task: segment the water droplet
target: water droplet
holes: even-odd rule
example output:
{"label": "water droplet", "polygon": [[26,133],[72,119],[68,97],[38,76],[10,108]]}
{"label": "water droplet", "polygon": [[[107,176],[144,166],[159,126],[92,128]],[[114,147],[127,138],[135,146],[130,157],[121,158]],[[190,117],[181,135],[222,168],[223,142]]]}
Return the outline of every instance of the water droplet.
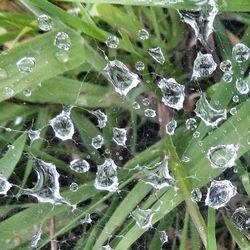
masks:
{"label": "water droplet", "polygon": [[239,96],[238,95],[234,95],[232,99],[234,101],[232,102],[238,103],[239,101]]}
{"label": "water droplet", "polygon": [[0,195],[6,195],[9,190],[12,186],[4,176],[0,175]]}
{"label": "water droplet", "polygon": [[34,141],[39,139],[40,137],[40,130],[28,130],[28,136],[30,140],[31,143],[35,142]]}
{"label": "water droplet", "polygon": [[23,91],[23,95],[27,97],[31,96],[32,92],[30,89],[26,89],[24,90]]}
{"label": "water droplet", "polygon": [[69,60],[69,56],[67,51],[61,50],[62,51],[57,51],[55,55],[56,58],[59,62],[64,63],[68,62]]}
{"label": "water droplet", "polygon": [[179,110],[183,108],[183,104],[185,96],[184,89],[185,91],[185,87],[182,85],[176,82],[176,80],[172,78],[168,79],[162,78],[158,84],[158,86],[161,90],[163,95],[162,100],[164,104],[172,108]]}
{"label": "water droplet", "polygon": [[149,106],[150,105],[150,101],[149,98],[143,98],[142,100],[142,104],[145,106]]}
{"label": "water droplet", "polygon": [[72,192],[76,192],[78,189],[79,188],[77,183],[74,182],[70,184],[70,191]]}
{"label": "water droplet", "polygon": [[139,103],[135,101],[135,102],[132,103],[132,108],[136,110],[140,109],[140,104]]}
{"label": "water droplet", "polygon": [[25,57],[21,58],[21,59],[17,61],[16,65],[19,72],[25,74],[31,73],[34,69],[36,64],[36,59],[33,57]]}
{"label": "water droplet", "polygon": [[4,87],[3,91],[4,95],[8,96],[9,97],[13,96],[14,94],[14,90],[12,88],[8,87]]}
{"label": "water droplet", "polygon": [[145,69],[145,65],[142,61],[138,61],[135,63],[135,67],[137,71],[143,71]]}
{"label": "water droplet", "polygon": [[92,138],[92,142],[91,145],[96,149],[97,149],[101,148],[104,143],[104,138],[100,135],[95,136],[97,137]]}
{"label": "water droplet", "polygon": [[102,128],[106,127],[106,125],[108,118],[107,120],[107,115],[100,110],[99,109],[94,111],[90,111],[88,112],[92,114],[98,119],[98,123],[97,127]]}
{"label": "water droplet", "polygon": [[197,127],[197,122],[194,118],[191,118],[187,119],[185,123],[186,127],[186,129],[192,131],[196,129]]}
{"label": "water droplet", "polygon": [[82,159],[74,159],[76,160],[72,160],[70,163],[69,167],[74,171],[80,173],[84,173],[89,171],[90,167],[90,165],[86,160]]}
{"label": "water droplet", "polygon": [[199,52],[194,62],[193,69],[192,79],[196,80],[197,79],[201,77],[209,76],[210,75],[214,72],[217,66],[217,65],[213,59],[212,55],[210,54],[203,54],[200,52]]}
{"label": "water droplet", "polygon": [[73,123],[68,114],[63,111],[61,113],[54,118],[49,121],[49,124],[53,129],[56,137],[64,141],[70,139],[72,139],[74,132],[74,127]]}
{"label": "water droplet", "polygon": [[164,64],[165,62],[165,58],[160,47],[155,47],[157,48],[150,48],[148,51],[149,55],[157,62],[161,64]]}
{"label": "water droplet", "polygon": [[249,91],[249,87],[247,81],[243,80],[245,79],[239,78],[236,80],[236,88],[240,94],[247,94]]}
{"label": "water droplet", "polygon": [[118,37],[114,35],[110,35],[105,42],[108,47],[114,49],[118,47],[119,43],[119,39]]}
{"label": "water droplet", "polygon": [[58,32],[55,37],[54,41],[54,45],[58,48],[64,50],[64,51],[68,51],[71,47],[71,42],[70,38],[68,34],[64,32]]}
{"label": "water droplet", "polygon": [[80,221],[81,223],[82,224],[86,224],[84,223],[91,224],[92,222],[91,215],[88,213],[86,213],[85,217],[83,217],[85,218]]}
{"label": "water droplet", "polygon": [[160,236],[161,245],[166,244],[164,243],[168,242],[168,236],[165,231],[161,231],[159,232]]}
{"label": "water droplet", "polygon": [[114,61],[109,61],[104,69],[104,73],[107,79],[107,80],[111,82],[115,88],[115,91],[121,95],[126,96],[130,90],[136,87],[140,82],[141,81],[138,75],[130,71],[122,62],[117,60],[112,60]]}
{"label": "water droplet", "polygon": [[152,109],[145,109],[144,114],[147,118],[148,117],[152,118],[156,116],[156,111]]}
{"label": "water droplet", "polygon": [[173,135],[175,132],[175,130],[177,126],[177,122],[173,119],[171,121],[167,123],[165,129],[166,129],[166,133],[170,135]]}
{"label": "water droplet", "polygon": [[225,72],[227,73],[224,73],[222,78],[224,82],[228,83],[232,82],[233,77],[232,77],[231,73]]}
{"label": "water droplet", "polygon": [[127,134],[127,130],[123,128],[118,128],[114,127],[113,130],[113,140],[116,144],[121,146],[126,147]]}
{"label": "water droplet", "polygon": [[193,134],[194,139],[195,138],[199,138],[200,136],[200,132],[199,131],[195,131]]}
{"label": "water droplet", "polygon": [[142,40],[147,40],[149,37],[149,33],[146,29],[142,29],[138,31],[138,37]]}
{"label": "water droplet", "polygon": [[154,214],[152,210],[150,209],[142,209],[138,208],[132,212],[131,215],[136,222],[137,226],[143,229],[144,229],[148,228],[152,226],[152,221]]}
{"label": "water droplet", "polygon": [[194,188],[191,193],[191,200],[196,203],[196,202],[200,202],[202,198],[202,194],[199,188]]}
{"label": "water droplet", "polygon": [[230,114],[232,115],[236,115],[237,113],[237,109],[238,108],[234,107],[230,109]]}
{"label": "water droplet", "polygon": [[222,61],[220,64],[220,68],[222,72],[223,71],[225,74],[226,72],[230,73],[232,69],[232,64],[230,60],[224,60],[226,61]]}
{"label": "water droplet", "polygon": [[211,106],[206,98],[206,96],[203,92],[200,98],[196,103],[196,105],[195,112],[198,117],[201,118],[204,123],[208,126],[216,127],[219,123],[221,121],[226,119],[227,117],[227,113],[226,109],[222,110],[218,110],[214,108]]}
{"label": "water droplet", "polygon": [[239,148],[239,145],[231,144],[227,144],[229,145],[221,145],[209,148],[207,155],[208,158],[212,167],[215,168],[225,168],[232,167],[234,164],[237,157],[237,152]]}
{"label": "water droplet", "polygon": [[208,189],[208,190],[205,202],[206,205],[215,209],[217,209],[226,205],[226,203],[228,203],[232,197],[236,195],[237,191],[235,186],[233,186],[231,182],[227,180],[222,180],[224,181],[213,181]]}
{"label": "water droplet", "polygon": [[239,230],[246,230],[250,228],[250,214],[248,210],[244,207],[238,207],[234,212],[232,216],[232,218]]}
{"label": "water droplet", "polygon": [[109,244],[106,245],[101,247],[101,250],[113,250],[115,249],[111,248]]}
{"label": "water droplet", "polygon": [[31,246],[32,248],[36,248],[39,241],[41,239],[42,231],[41,227],[39,226],[36,232],[32,237],[31,242]]}
{"label": "water droplet", "polygon": [[248,60],[250,54],[250,50],[245,44],[239,43],[235,45],[232,50],[232,55],[234,58],[238,63],[242,63]]}
{"label": "water droplet", "polygon": [[39,29],[43,31],[50,31],[52,29],[53,25],[53,23],[51,17],[45,14],[42,14],[38,16],[37,20]]}
{"label": "water droplet", "polygon": [[0,68],[0,80],[5,79],[7,78],[8,74],[6,70],[2,68]]}
{"label": "water droplet", "polygon": [[109,158],[110,159],[105,159],[104,163],[102,165],[98,165],[97,167],[97,171],[95,180],[94,185],[96,189],[101,190],[105,190],[110,192],[114,192],[118,190],[118,186],[117,167],[113,160]]}

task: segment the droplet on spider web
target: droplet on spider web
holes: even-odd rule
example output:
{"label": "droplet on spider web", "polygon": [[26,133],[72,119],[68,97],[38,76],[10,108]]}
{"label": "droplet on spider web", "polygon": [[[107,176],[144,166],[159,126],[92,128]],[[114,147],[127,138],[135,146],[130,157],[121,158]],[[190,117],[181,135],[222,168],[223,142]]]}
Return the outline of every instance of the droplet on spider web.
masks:
{"label": "droplet on spider web", "polygon": [[196,103],[195,114],[196,112],[197,117],[201,118],[204,123],[208,126],[216,127],[219,123],[221,121],[226,119],[227,117],[227,113],[226,109],[220,110],[216,109],[211,106],[206,98],[206,96],[203,92],[200,98]]}
{"label": "droplet on spider web", "polygon": [[236,209],[233,214],[232,217],[233,220],[239,230],[246,230],[250,229],[250,212],[244,207],[240,207]]}
{"label": "droplet on spider web", "polygon": [[96,149],[97,149],[101,148],[104,143],[104,138],[100,135],[95,136],[97,137],[92,138],[92,140],[91,145]]}
{"label": "droplet on spider web", "polygon": [[140,29],[138,32],[138,37],[142,40],[147,40],[149,37],[149,32],[145,29]]}
{"label": "droplet on spider web", "polygon": [[88,213],[87,212],[85,216],[80,222],[82,224],[86,224],[84,223],[91,224],[92,222],[91,215]]}
{"label": "droplet on spider web", "polygon": [[106,158],[104,162],[102,165],[98,165],[97,167],[97,171],[96,176],[94,183],[95,188],[99,190],[105,190],[111,192],[116,192],[118,189],[118,185],[119,185],[118,181],[117,172],[117,167],[113,160],[109,158],[107,160]]}
{"label": "droplet on spider web", "polygon": [[31,246],[32,248],[36,248],[38,243],[41,238],[42,232],[41,226],[39,226],[36,232],[32,237],[31,242]]}
{"label": "droplet on spider web", "polygon": [[118,37],[114,35],[110,35],[105,42],[108,47],[114,49],[118,47],[119,43],[119,39]]}
{"label": "droplet on spider web", "polygon": [[28,130],[28,136],[30,140],[30,143],[32,143],[36,140],[40,139],[40,132],[42,131],[38,130],[30,130],[32,129]]}
{"label": "droplet on spider web", "polygon": [[104,69],[104,74],[108,81],[111,82],[114,87],[116,92],[125,97],[128,93],[130,91],[138,85],[141,81],[138,75],[130,71],[125,64],[118,60],[112,60],[114,61],[109,61]]}
{"label": "droplet on spider web", "polygon": [[226,72],[230,73],[232,69],[232,62],[229,60],[225,60],[224,62],[223,60],[220,64],[220,68],[222,72],[223,71],[225,74]]}
{"label": "droplet on spider web", "polygon": [[172,135],[175,133],[175,129],[177,128],[177,124],[176,120],[172,119],[166,124],[165,128],[166,130],[166,132],[167,134]]}
{"label": "droplet on spider web", "polygon": [[175,181],[173,177],[170,175],[168,167],[168,158],[165,156],[163,160],[153,165],[154,166],[145,167],[144,170],[146,176],[144,180],[143,178],[143,181],[158,190],[163,188],[166,187],[173,186],[175,185]]}
{"label": "droplet on spider web", "polygon": [[49,124],[53,129],[56,137],[64,141],[67,140],[72,139],[73,136],[75,131],[74,128],[74,126],[69,114],[63,111],[61,113],[54,118],[49,121]]}
{"label": "droplet on spider web", "polygon": [[54,40],[54,45],[58,48],[65,51],[69,51],[71,47],[71,40],[68,34],[64,32],[58,32],[55,37]]}
{"label": "droplet on spider web", "polygon": [[196,202],[200,202],[202,198],[202,194],[199,188],[194,188],[191,192],[191,200],[196,203]]}
{"label": "droplet on spider web", "polygon": [[166,243],[167,241],[168,243],[168,236],[166,232],[164,231],[159,231],[160,238],[161,244],[162,245]]}
{"label": "droplet on spider web", "polygon": [[21,58],[21,59],[17,61],[16,65],[19,72],[25,74],[31,73],[34,69],[36,65],[36,59],[33,57],[25,57]]}
{"label": "droplet on spider web", "polygon": [[152,225],[152,220],[155,213],[150,209],[140,209],[139,207],[131,213],[132,218],[136,221],[137,226],[143,229],[150,228]]}
{"label": "droplet on spider web", "polygon": [[73,182],[70,184],[70,191],[72,192],[76,192],[77,191],[79,187],[77,183]]}
{"label": "droplet on spider web", "polygon": [[237,160],[237,152],[239,148],[239,145],[237,144],[229,144],[225,145],[221,145],[213,147],[210,147],[208,151],[207,156],[209,160],[212,167],[215,168],[227,168],[232,167],[235,163],[236,158]]}
{"label": "droplet on spider web", "polygon": [[160,47],[154,47],[156,48],[152,48],[148,49],[148,52],[151,57],[157,62],[161,64],[164,64],[165,62],[165,58],[162,51]]}
{"label": "droplet on spider web", "polygon": [[53,22],[51,17],[46,14],[42,14],[38,16],[37,20],[39,29],[46,32],[46,31],[50,31],[53,27]]}
{"label": "droplet on spider web", "polygon": [[213,58],[211,54],[203,54],[200,52],[198,52],[197,56],[194,62],[193,69],[192,79],[196,80],[199,78],[211,75],[215,70],[217,66],[217,65],[213,59]]}
{"label": "droplet on spider web", "polygon": [[168,106],[177,110],[179,110],[183,108],[183,104],[185,96],[185,91],[184,93],[185,88],[184,86],[176,82],[176,80],[172,78],[168,79],[163,78],[159,81],[158,86],[161,90],[163,95],[162,100],[163,103]]}
{"label": "droplet on spider web", "polygon": [[0,175],[0,195],[6,195],[8,191],[9,191],[12,186],[8,181],[3,175]]}
{"label": "droplet on spider web", "polygon": [[114,127],[113,130],[113,140],[116,144],[121,146],[126,147],[127,135],[127,130],[123,128],[118,128]]}
{"label": "droplet on spider web", "polygon": [[36,159],[36,160],[33,166],[37,176],[37,181],[34,187],[30,189],[29,188],[25,189],[22,190],[22,194],[32,196],[36,198],[39,202],[44,203],[50,203],[55,205],[60,204],[66,204],[71,206],[71,204],[66,201],[61,195],[60,193],[59,176],[60,176],[56,169],[55,165],[51,163],[47,163],[40,159]]}
{"label": "droplet on spider web", "polygon": [[235,186],[228,180],[225,180],[221,181],[213,181],[210,186],[208,190],[205,202],[206,205],[215,209],[217,209],[221,207],[223,207],[229,202],[231,198],[237,194],[237,191]]}
{"label": "droplet on spider web", "polygon": [[186,129],[192,131],[196,129],[197,127],[197,123],[196,119],[192,118],[190,118],[186,120],[185,125],[186,125]]}
{"label": "droplet on spider web", "polygon": [[245,44],[239,43],[235,45],[232,50],[232,55],[235,60],[239,63],[242,63],[248,60],[250,55],[250,50]]}
{"label": "droplet on spider web", "polygon": [[74,171],[80,173],[84,173],[89,171],[90,167],[90,165],[86,160],[82,159],[75,159],[71,161],[69,167]]}
{"label": "droplet on spider web", "polygon": [[98,121],[98,123],[97,127],[102,128],[104,128],[105,127],[108,120],[107,117],[107,115],[100,110],[98,109],[99,110],[91,111],[87,111],[96,117]]}
{"label": "droplet on spider web", "polygon": [[145,109],[144,114],[147,118],[148,117],[152,118],[156,116],[156,111],[153,109]]}
{"label": "droplet on spider web", "polygon": [[249,88],[248,84],[246,80],[241,78],[238,78],[236,81],[236,87],[237,91],[241,94],[248,94],[249,90]]}

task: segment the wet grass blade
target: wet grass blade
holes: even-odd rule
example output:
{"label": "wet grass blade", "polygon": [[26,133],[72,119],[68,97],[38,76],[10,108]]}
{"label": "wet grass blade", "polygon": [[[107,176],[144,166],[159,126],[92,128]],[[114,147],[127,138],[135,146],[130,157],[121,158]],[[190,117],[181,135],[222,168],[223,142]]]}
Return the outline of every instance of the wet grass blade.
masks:
{"label": "wet grass blade", "polygon": [[207,249],[210,250],[216,250],[217,248],[216,242],[215,229],[216,224],[215,215],[215,211],[214,209],[209,207],[208,210],[208,220],[207,231],[208,237],[207,235],[208,241],[208,245]]}

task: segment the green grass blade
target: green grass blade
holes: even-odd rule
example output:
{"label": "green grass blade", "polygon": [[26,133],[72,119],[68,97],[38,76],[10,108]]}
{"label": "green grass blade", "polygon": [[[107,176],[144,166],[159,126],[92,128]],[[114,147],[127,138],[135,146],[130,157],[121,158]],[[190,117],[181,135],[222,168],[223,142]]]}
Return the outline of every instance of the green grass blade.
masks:
{"label": "green grass blade", "polygon": [[215,211],[214,209],[209,207],[208,210],[208,217],[207,234],[208,242],[207,249],[210,250],[216,250],[217,248],[216,242],[215,229],[216,225],[215,216]]}

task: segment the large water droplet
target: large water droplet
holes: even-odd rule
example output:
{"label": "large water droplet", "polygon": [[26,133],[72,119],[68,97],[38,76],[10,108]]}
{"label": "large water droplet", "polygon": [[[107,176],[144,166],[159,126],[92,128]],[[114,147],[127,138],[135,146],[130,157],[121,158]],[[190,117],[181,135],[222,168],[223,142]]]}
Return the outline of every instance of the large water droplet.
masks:
{"label": "large water droplet", "polygon": [[196,106],[195,111],[196,115],[202,119],[204,123],[208,126],[216,127],[219,123],[221,120],[225,120],[227,117],[227,112],[224,108],[224,110],[218,110],[212,107],[209,103],[204,93],[203,92],[200,98],[196,103]]}
{"label": "large water droplet", "polygon": [[86,160],[82,159],[74,159],[76,160],[72,160],[70,163],[70,165],[69,165],[72,170],[79,173],[84,173],[88,171],[89,171],[90,167],[90,165]]}
{"label": "large water droplet", "polygon": [[166,133],[170,135],[173,135],[175,132],[176,126],[177,128],[177,124],[176,120],[173,119],[167,123],[165,129],[166,127]]}
{"label": "large water droplet", "polygon": [[36,59],[33,57],[24,57],[19,60],[18,61],[16,64],[17,68],[20,73],[26,74],[30,73],[34,70],[36,63]]}
{"label": "large water droplet", "polygon": [[150,48],[148,51],[149,55],[157,62],[161,64],[164,64],[165,62],[165,58],[162,51],[160,47],[155,47],[157,48]]}
{"label": "large water droplet", "polygon": [[64,32],[58,32],[55,37],[54,40],[54,44],[56,47],[65,51],[68,51],[71,47],[71,42],[70,38],[68,34]]}
{"label": "large water droplet", "polygon": [[95,180],[94,185],[96,189],[109,191],[110,192],[114,192],[118,190],[118,186],[117,167],[113,160],[109,158],[110,159],[105,159],[104,163],[102,165],[98,165],[97,167],[97,171]]}
{"label": "large water droplet", "polygon": [[140,228],[144,229],[148,228],[152,226],[152,221],[154,214],[154,212],[150,209],[142,209],[138,208],[132,212],[131,215],[136,222],[136,223]]}
{"label": "large water droplet", "polygon": [[239,43],[235,45],[232,50],[232,55],[234,58],[238,63],[242,63],[248,60],[250,54],[250,50],[245,44]]}
{"label": "large water droplet", "polygon": [[194,188],[191,192],[191,200],[196,203],[196,202],[200,202],[202,198],[202,194],[199,188]]}
{"label": "large water droplet", "polygon": [[53,25],[53,23],[51,17],[45,14],[42,14],[38,16],[37,20],[39,29],[43,31],[50,31],[52,29]]}
{"label": "large water droplet", "polygon": [[164,104],[172,108],[179,110],[183,108],[183,104],[185,96],[184,89],[185,91],[185,87],[182,85],[176,82],[176,80],[172,78],[168,79],[162,78],[158,84],[158,85],[161,90],[163,95],[162,100]]}
{"label": "large water droplet", "polygon": [[205,204],[212,208],[217,209],[224,206],[229,202],[232,197],[236,195],[237,191],[235,186],[233,186],[231,182],[227,180],[222,180],[224,181],[213,181],[210,186],[208,190],[205,202]]}
{"label": "large water droplet", "polygon": [[100,135],[95,136],[97,137],[92,138],[92,142],[91,145],[96,149],[97,149],[101,148],[104,143],[104,138]]}
{"label": "large water droplet", "polygon": [[146,29],[142,29],[138,31],[138,37],[142,40],[147,40],[149,37],[149,33]]}
{"label": "large water droplet", "polygon": [[126,96],[130,90],[136,87],[140,82],[141,81],[138,75],[130,71],[122,62],[117,60],[112,60],[114,61],[109,61],[104,69],[104,73],[107,79],[107,80],[111,82],[115,88],[115,91],[121,95]]}
{"label": "large water droplet", "polygon": [[240,230],[246,230],[250,228],[250,214],[248,210],[244,207],[238,207],[234,212],[232,216],[232,218],[236,225],[239,229]]}
{"label": "large water droplet", "polygon": [[53,129],[56,137],[64,141],[65,140],[72,139],[74,132],[74,127],[73,123],[68,114],[63,111],[61,113],[54,118],[49,121],[49,124]]}
{"label": "large water droplet", "polygon": [[0,175],[0,195],[6,195],[9,190],[12,186],[4,176]]}
{"label": "large water droplet", "polygon": [[119,39],[118,37],[114,35],[110,35],[105,42],[108,47],[114,49],[118,47],[119,43]]}
{"label": "large water droplet", "polygon": [[116,144],[121,146],[126,147],[127,134],[127,130],[123,128],[113,128],[113,140]]}
{"label": "large water droplet", "polygon": [[98,121],[98,123],[97,127],[102,128],[104,128],[105,127],[108,120],[107,117],[107,115],[100,110],[99,109],[94,111],[90,111],[88,112],[92,114],[96,117]]}
{"label": "large water droplet", "polygon": [[201,77],[203,77],[211,75],[215,70],[217,66],[217,64],[215,63],[211,54],[203,54],[200,52],[199,52],[194,62],[193,69],[192,79],[196,80],[197,79]]}
{"label": "large water droplet", "polygon": [[209,148],[207,155],[212,167],[215,168],[225,168],[232,167],[234,164],[237,157],[237,152],[239,148],[239,145],[231,144],[227,144],[229,145],[221,145]]}
{"label": "large water droplet", "polygon": [[248,84],[246,80],[241,78],[238,78],[236,81],[236,88],[240,94],[248,94],[249,90],[249,88]]}
{"label": "large water droplet", "polygon": [[36,232],[32,237],[31,242],[31,246],[32,248],[36,248],[38,243],[41,238],[42,232],[41,226],[39,226]]}

